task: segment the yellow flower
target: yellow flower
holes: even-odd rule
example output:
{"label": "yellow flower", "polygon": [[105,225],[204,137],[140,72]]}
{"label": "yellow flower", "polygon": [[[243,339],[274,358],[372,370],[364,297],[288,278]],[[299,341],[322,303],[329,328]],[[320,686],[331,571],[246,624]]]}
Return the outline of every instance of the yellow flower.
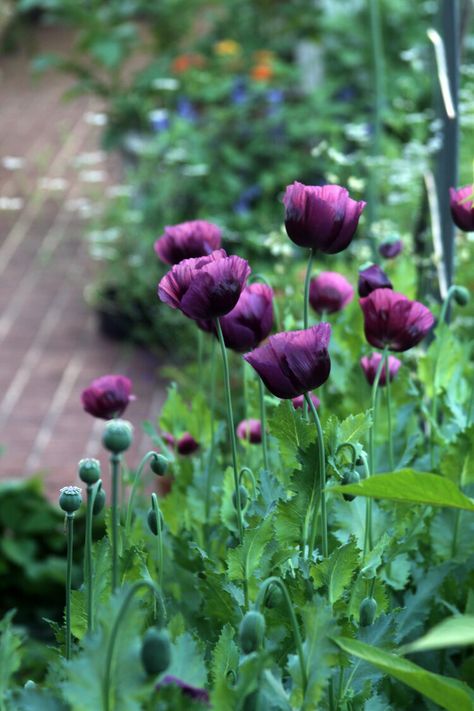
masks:
{"label": "yellow flower", "polygon": [[214,45],[214,49],[216,54],[222,56],[235,56],[241,53],[241,45],[237,42],[231,39],[226,39],[218,42]]}

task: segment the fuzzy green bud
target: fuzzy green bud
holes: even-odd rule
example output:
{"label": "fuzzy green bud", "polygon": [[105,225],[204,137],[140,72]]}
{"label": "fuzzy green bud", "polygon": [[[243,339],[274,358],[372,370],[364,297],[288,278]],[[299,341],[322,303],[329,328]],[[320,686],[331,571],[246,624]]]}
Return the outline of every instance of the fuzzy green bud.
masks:
{"label": "fuzzy green bud", "polygon": [[[153,535],[158,535],[158,527],[157,516],[156,512],[154,508],[150,508],[147,515],[147,520],[148,526]],[[163,522],[164,524],[163,517],[161,511],[159,512],[160,520],[160,530],[163,530]]]}
{"label": "fuzzy green bud", "polygon": [[455,286],[453,290],[453,297],[457,304],[461,306],[465,306],[469,303],[470,295],[469,291],[466,287],[460,286]]}
{"label": "fuzzy green bud", "polygon": [[376,600],[372,597],[367,597],[362,600],[359,610],[359,619],[361,627],[366,627],[371,625],[374,621],[377,609],[377,604]]}
{"label": "fuzzy green bud", "polygon": [[[347,469],[344,470],[341,482],[343,486],[344,485],[356,484],[360,482],[360,476],[356,469]],[[351,501],[357,498],[353,495],[349,494],[343,494],[343,498],[347,501]]]}
{"label": "fuzzy green bud", "polygon": [[82,503],[81,488],[74,486],[67,486],[60,489],[59,506],[66,513],[74,513],[79,509]]}
{"label": "fuzzy green bud", "polygon": [[79,461],[78,466],[78,474],[80,479],[85,483],[89,485],[95,484],[99,479],[101,475],[101,470],[100,463],[97,459],[87,458]]}
{"label": "fuzzy green bud", "polygon": [[162,476],[166,473],[168,466],[169,462],[167,458],[161,454],[157,454],[150,460],[150,467],[153,472],[158,476]]}
{"label": "fuzzy green bud", "polygon": [[262,645],[265,632],[265,620],[263,616],[259,611],[251,610],[245,614],[240,624],[239,631],[239,640],[242,651],[246,654],[256,651]]}
{"label": "fuzzy green bud", "polygon": [[107,422],[102,438],[102,442],[105,448],[114,454],[120,454],[129,448],[132,442],[133,436],[133,428],[130,422],[125,420],[115,419]]}
{"label": "fuzzy green bud", "polygon": [[100,514],[104,507],[106,502],[106,494],[103,488],[101,486],[97,491],[95,497],[92,511],[94,516]]}
{"label": "fuzzy green bud", "polygon": [[[240,485],[239,488],[241,509],[244,509],[246,505],[248,500],[248,496],[247,489],[242,485]],[[236,491],[234,491],[232,495],[232,500],[234,508],[237,509],[237,500]]]}
{"label": "fuzzy green bud", "polygon": [[169,666],[171,662],[171,646],[168,632],[164,629],[158,629],[155,627],[151,627],[146,632],[143,639],[141,651],[141,661],[148,676],[155,676],[165,671]]}

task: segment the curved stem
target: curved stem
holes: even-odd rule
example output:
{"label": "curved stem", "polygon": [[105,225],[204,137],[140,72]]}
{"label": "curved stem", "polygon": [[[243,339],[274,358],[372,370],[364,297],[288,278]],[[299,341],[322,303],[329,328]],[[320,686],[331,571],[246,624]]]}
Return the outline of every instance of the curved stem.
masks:
{"label": "curved stem", "polygon": [[[311,275],[313,262],[315,251],[310,248],[310,252],[307,265],[305,278],[304,289],[303,321],[303,328],[306,329],[309,327],[309,294]],[[305,401],[303,408],[304,419],[307,419],[308,415],[308,408],[307,401]]]}
{"label": "curved stem", "polygon": [[148,451],[143,457],[137,469],[133,483],[131,492],[128,503],[125,526],[125,539],[128,540],[130,529],[134,501],[137,487],[145,465],[148,459],[157,458],[157,452],[153,451]]}
{"label": "curved stem", "polygon": [[351,461],[352,468],[354,468],[356,464],[357,456],[357,451],[355,447],[352,443],[348,442],[343,443],[337,447],[335,454],[336,457],[343,448],[348,448],[351,450],[352,456],[352,463]]}
{"label": "curved stem", "polygon": [[[326,479],[325,458],[323,433],[319,417],[316,409],[308,393],[305,393],[304,397],[312,413],[317,430],[318,436],[318,456],[319,464],[320,486],[321,525],[322,529],[322,550],[324,558],[328,557],[328,537],[327,522],[326,499],[326,494],[325,490],[326,484]],[[309,540],[309,553],[311,554],[314,548],[316,533],[316,523],[318,512],[318,506],[314,507],[313,519],[311,524]]]}
{"label": "curved stem", "polygon": [[118,539],[119,517],[118,499],[119,495],[119,477],[121,454],[111,454],[110,458],[112,474],[112,499],[111,503],[112,553],[112,592],[114,592],[118,584]]}
{"label": "curved stem", "polygon": [[291,624],[299,661],[302,680],[303,694],[305,698],[308,682],[304,655],[301,636],[293,606],[286,586],[280,578],[274,576],[267,579],[261,584],[254,608],[259,612],[265,601],[265,596],[271,585],[277,585],[281,590],[283,594],[290,618]]}
{"label": "curved stem", "polygon": [[162,517],[157,498],[156,494],[152,493],[151,497],[152,507],[155,513],[157,522],[157,530],[158,552],[158,581],[161,591],[163,588],[163,546],[162,527],[161,525],[162,521]]}
{"label": "curved stem", "polygon": [[103,685],[103,698],[105,711],[110,711],[110,685],[111,669],[115,645],[121,622],[124,618],[128,608],[134,596],[139,589],[143,587],[148,587],[153,593],[161,608],[162,622],[166,621],[166,610],[161,592],[156,585],[156,584],[149,580],[140,580],[133,585],[129,590],[116,616],[107,647]]}
{"label": "curved stem", "polygon": [[240,469],[239,476],[239,485],[241,485],[243,476],[246,472],[248,474],[251,480],[252,486],[253,498],[256,499],[257,497],[257,490],[256,481],[252,471],[249,467],[244,466]]}
{"label": "curved stem", "polygon": [[390,470],[394,471],[395,467],[394,462],[394,456],[393,439],[392,428],[391,405],[391,389],[389,365],[389,357],[388,352],[384,352],[385,375],[386,379],[386,394],[387,416],[388,437],[389,453],[389,462]]}
{"label": "curved stem", "polygon": [[205,519],[207,524],[209,524],[211,500],[212,474],[212,467],[214,454],[215,440],[215,391],[216,387],[215,340],[212,338],[211,345],[211,372],[210,395],[210,409],[211,431],[211,440],[209,453],[206,464],[206,482],[205,505]]}
{"label": "curved stem", "polygon": [[263,466],[264,465],[264,470],[269,471],[268,460],[267,435],[266,430],[266,414],[264,396],[264,388],[263,383],[260,377],[258,377],[259,389],[260,411],[262,438]]}
{"label": "curved stem", "polygon": [[72,574],[73,535],[73,531],[74,513],[66,513],[67,554],[66,588],[66,599],[65,622],[66,626],[65,641],[65,646],[66,660],[71,660],[71,647],[72,643],[71,638],[71,596]]}
{"label": "curved stem", "polygon": [[[228,426],[231,445],[235,492],[237,519],[240,543],[243,543],[243,528],[242,511],[239,484],[239,476],[237,458],[237,449],[231,397],[230,376],[226,348],[219,320],[217,317],[215,323],[221,349],[224,371],[224,379]],[[244,579],[244,589],[245,607],[248,608],[248,588],[247,581]]]}

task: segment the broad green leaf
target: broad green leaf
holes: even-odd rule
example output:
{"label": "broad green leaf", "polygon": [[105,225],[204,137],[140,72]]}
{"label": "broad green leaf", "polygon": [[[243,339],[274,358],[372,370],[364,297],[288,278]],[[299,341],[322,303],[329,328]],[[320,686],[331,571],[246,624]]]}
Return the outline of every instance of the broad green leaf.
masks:
{"label": "broad green leaf", "polygon": [[455,337],[448,325],[439,323],[435,333],[436,337],[430,345],[424,357],[419,360],[418,369],[418,374],[425,388],[428,397],[432,398],[434,393],[439,394],[448,389],[454,381],[461,377],[462,371],[462,363],[467,360],[468,352],[464,345]]}
{"label": "broad green leaf", "polygon": [[28,689],[24,689],[14,694],[12,701],[8,708],[9,711],[42,711],[67,711],[71,708],[65,705],[63,701],[43,689],[38,687],[32,690]]}
{"label": "broad green leaf", "polygon": [[374,498],[394,501],[402,503],[407,503],[456,508],[474,512],[474,501],[463,494],[461,490],[450,480],[438,475],[407,469],[378,475],[364,480],[357,484],[342,486],[338,485],[330,488],[330,492],[346,493]]}
{"label": "broad green leaf", "polygon": [[0,622],[0,706],[10,685],[10,683],[15,672],[20,668],[21,660],[21,654],[20,649],[24,640],[23,635],[13,629],[12,621],[17,610],[9,610]]}
{"label": "broad green leaf", "polygon": [[332,605],[341,597],[345,589],[349,584],[358,565],[359,559],[359,551],[354,539],[348,543],[341,546],[333,551],[328,559],[324,560],[320,563],[312,565],[310,570],[317,588],[324,584],[327,587],[329,603]]}
{"label": "broad green leaf", "polygon": [[443,565],[437,566],[432,566],[426,574],[422,575],[417,585],[416,592],[409,592],[405,597],[404,608],[400,613],[397,620],[397,643],[409,637],[413,638],[414,635],[419,634],[429,614],[437,592],[439,588],[452,568],[451,563],[444,563]]}
{"label": "broad green leaf", "polygon": [[243,580],[247,581],[250,590],[255,594],[258,587],[257,572],[266,548],[272,539],[273,534],[272,525],[272,518],[269,516],[253,529],[248,529],[244,532],[243,543],[236,548],[229,550],[227,558],[228,573],[230,580]]}
{"label": "broad green leaf", "polygon": [[468,429],[458,435],[441,454],[441,459],[439,468],[441,473],[457,484],[462,487],[466,486],[474,482],[474,425],[471,425]]}
{"label": "broad green leaf", "polygon": [[399,651],[404,654],[428,650],[470,645],[474,645],[474,615],[458,615],[444,620],[429,631],[419,639],[409,644],[402,647]]}
{"label": "broad green leaf", "polygon": [[301,410],[296,410],[288,400],[283,400],[269,418],[269,426],[271,435],[277,439],[281,458],[284,470],[290,472],[295,469],[299,468],[300,464],[297,457],[298,449],[305,450],[316,437],[316,430],[314,426],[303,419]]}
{"label": "broad green leaf", "polygon": [[344,637],[337,637],[332,640],[346,653],[373,664],[379,669],[407,685],[449,711],[472,711],[474,704],[474,694],[468,686],[455,679],[432,673],[413,663],[393,653],[385,651],[359,641]]}
{"label": "broad green leaf", "polygon": [[[327,448],[331,457],[334,457],[337,449],[340,445],[347,442],[354,445],[358,454],[362,450],[362,446],[361,442],[364,441],[372,423],[372,419],[371,410],[349,416],[342,421],[333,415],[329,417],[325,425],[324,434]],[[349,463],[352,459],[351,453],[348,448],[344,448],[338,455],[337,459],[339,463]]]}
{"label": "broad green leaf", "polygon": [[222,711],[233,711],[235,703],[234,695],[231,688],[231,681],[237,677],[239,658],[239,649],[234,641],[235,631],[230,624],[226,624],[222,629],[221,634],[212,654],[211,672],[213,683],[212,700],[214,707],[218,708]]}
{"label": "broad green leaf", "polygon": [[197,641],[191,636],[189,632],[186,632],[176,639],[172,646],[171,663],[167,670],[167,674],[174,676],[193,686],[202,687],[206,685],[207,681],[207,671],[205,666],[203,653]]}

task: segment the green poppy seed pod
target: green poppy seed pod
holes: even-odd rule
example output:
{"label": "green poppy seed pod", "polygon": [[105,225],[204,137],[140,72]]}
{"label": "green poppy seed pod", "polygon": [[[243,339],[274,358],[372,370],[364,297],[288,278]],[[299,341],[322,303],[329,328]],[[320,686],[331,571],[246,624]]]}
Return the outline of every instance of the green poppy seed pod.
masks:
{"label": "green poppy seed pod", "polygon": [[[240,493],[240,497],[241,509],[244,509],[248,500],[248,494],[246,488],[242,485],[240,485],[239,488]],[[234,491],[232,496],[232,500],[234,508],[237,509],[237,500],[236,491]]]}
{"label": "green poppy seed pod", "polygon": [[372,597],[367,597],[362,600],[359,611],[360,625],[362,627],[366,627],[372,625],[373,621],[374,621],[377,609],[377,604],[376,600]]}
{"label": "green poppy seed pod", "polygon": [[79,509],[82,503],[81,488],[74,486],[67,486],[60,489],[59,506],[66,513],[74,513]]}
{"label": "green poppy seed pod", "polygon": [[262,644],[265,632],[265,620],[262,614],[256,611],[250,611],[245,614],[240,624],[239,631],[239,638],[242,651],[246,654],[256,651]]}
{"label": "green poppy seed pod", "polygon": [[[342,482],[341,480],[342,485],[346,485],[359,483],[360,479],[359,473],[354,469],[346,469],[343,473]],[[355,495],[347,494],[343,494],[343,498],[347,501],[351,501],[355,499]]]}
{"label": "green poppy seed pod", "polygon": [[114,454],[120,454],[129,448],[132,442],[133,436],[133,428],[130,422],[125,420],[115,419],[107,422],[102,438],[102,442],[105,448]]}
{"label": "green poppy seed pod", "polygon": [[269,588],[265,597],[265,606],[270,609],[278,607],[282,604],[283,600],[283,593],[280,587],[274,584]]}
{"label": "green poppy seed pod", "polygon": [[167,458],[161,454],[157,454],[156,456],[151,459],[150,464],[151,469],[156,475],[161,476],[165,475],[168,467],[169,462]]}
{"label": "green poppy seed pod", "polygon": [[34,681],[30,679],[24,684],[24,689],[28,690],[32,690],[36,689],[37,685]]}
{"label": "green poppy seed pod", "polygon": [[78,466],[78,474],[80,479],[85,483],[89,485],[95,484],[99,479],[101,475],[101,470],[100,463],[97,459],[87,458],[79,461]]}
{"label": "green poppy seed pod", "polygon": [[457,304],[461,306],[465,306],[469,303],[470,295],[469,291],[466,287],[460,286],[455,286],[453,293],[453,297]]}
{"label": "green poppy seed pod", "polygon": [[155,627],[151,627],[146,632],[143,638],[141,653],[141,660],[146,673],[150,676],[155,676],[163,672],[169,667],[171,660],[171,646],[168,632],[164,629],[158,629]]}
{"label": "green poppy seed pod", "polygon": [[[147,515],[147,522],[150,530],[154,535],[158,535],[157,515],[155,509],[150,508]],[[160,530],[163,530],[163,523],[164,525],[163,517],[161,511],[159,512],[160,518]]]}
{"label": "green poppy seed pod", "polygon": [[100,514],[104,507],[106,502],[106,493],[101,487],[97,492],[95,497],[92,511],[94,516]]}

